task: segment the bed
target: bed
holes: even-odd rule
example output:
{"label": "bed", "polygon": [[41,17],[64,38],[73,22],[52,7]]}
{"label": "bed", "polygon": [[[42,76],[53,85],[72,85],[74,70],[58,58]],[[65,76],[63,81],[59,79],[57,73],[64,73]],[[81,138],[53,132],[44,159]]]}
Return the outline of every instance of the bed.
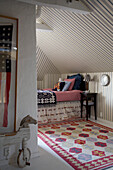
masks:
{"label": "bed", "polygon": [[[38,102],[38,109],[37,113],[38,120],[38,124],[42,124],[51,123],[58,121],[62,121],[67,120],[74,119],[79,117],[80,119],[81,114],[80,93],[83,91],[78,89],[76,90],[75,91],[72,87],[75,85],[73,83],[72,86],[70,89],[71,90],[61,91],[51,91],[54,89],[45,89],[40,91],[43,94],[40,94],[41,97],[43,97],[39,99],[39,90],[38,92],[37,90]],[[47,96],[52,97],[51,99],[44,97]],[[83,108],[83,109],[85,113],[85,108]],[[40,104],[41,102],[42,100],[42,104]],[[48,96],[47,94],[48,92]],[[84,116],[85,118],[85,115]]]}

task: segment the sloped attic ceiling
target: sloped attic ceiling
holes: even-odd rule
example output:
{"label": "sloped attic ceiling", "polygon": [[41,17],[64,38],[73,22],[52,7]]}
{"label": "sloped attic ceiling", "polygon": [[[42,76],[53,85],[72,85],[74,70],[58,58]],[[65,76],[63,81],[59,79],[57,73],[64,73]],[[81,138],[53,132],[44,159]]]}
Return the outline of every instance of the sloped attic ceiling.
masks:
{"label": "sloped attic ceiling", "polygon": [[53,29],[53,32],[43,32],[37,31],[38,45],[43,52],[52,62],[55,67],[62,73],[85,72],[94,72],[113,71],[113,14],[112,9],[113,0],[82,0],[92,11],[91,13],[86,15],[84,14],[77,14],[61,10],[45,7],[43,6],[41,9],[41,14],[37,21],[45,23]]}
{"label": "sloped attic ceiling", "polygon": [[37,67],[37,71],[38,75],[37,73],[37,79],[38,81],[42,81],[44,78],[45,74],[49,74],[47,73],[54,74],[60,74],[59,70],[55,67],[51,61],[50,59],[49,61],[49,59],[37,45],[36,52],[37,60],[36,61]]}

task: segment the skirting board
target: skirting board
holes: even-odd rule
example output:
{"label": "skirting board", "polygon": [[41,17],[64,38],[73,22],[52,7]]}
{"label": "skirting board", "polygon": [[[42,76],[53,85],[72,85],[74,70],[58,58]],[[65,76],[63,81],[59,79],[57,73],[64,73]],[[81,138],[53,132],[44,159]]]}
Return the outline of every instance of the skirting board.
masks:
{"label": "skirting board", "polygon": [[95,122],[98,121],[105,125],[109,127],[113,127],[113,122],[105,120],[101,118],[98,118],[98,116],[96,121],[95,118],[94,116],[91,116],[91,120],[95,121]]}

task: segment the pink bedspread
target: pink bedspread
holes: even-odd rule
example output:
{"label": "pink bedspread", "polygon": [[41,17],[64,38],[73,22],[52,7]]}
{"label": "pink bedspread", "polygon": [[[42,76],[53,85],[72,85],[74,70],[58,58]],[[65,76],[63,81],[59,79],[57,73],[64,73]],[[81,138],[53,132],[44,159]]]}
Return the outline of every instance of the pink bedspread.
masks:
{"label": "pink bedspread", "polygon": [[[77,90],[72,90],[70,91],[54,91],[55,95],[56,93],[56,98],[57,102],[62,101],[80,101],[80,93],[83,91]],[[51,90],[52,92],[52,89],[45,89],[47,90]]]}
{"label": "pink bedspread", "polygon": [[57,101],[79,101],[80,99],[80,92],[83,92],[79,90],[72,90],[70,91],[53,91],[55,92]]}

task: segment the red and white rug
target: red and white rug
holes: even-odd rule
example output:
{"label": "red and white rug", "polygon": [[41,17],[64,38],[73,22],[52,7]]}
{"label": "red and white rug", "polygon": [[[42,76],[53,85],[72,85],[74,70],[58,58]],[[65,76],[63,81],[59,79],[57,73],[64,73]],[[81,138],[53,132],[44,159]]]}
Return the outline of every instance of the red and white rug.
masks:
{"label": "red and white rug", "polygon": [[44,125],[39,125],[38,133],[38,137],[42,140],[54,151],[63,159],[75,169],[78,170],[101,170],[113,166],[113,129],[107,127],[90,121],[81,120],[77,121],[73,120],[74,121],[67,121],[54,124]]}

